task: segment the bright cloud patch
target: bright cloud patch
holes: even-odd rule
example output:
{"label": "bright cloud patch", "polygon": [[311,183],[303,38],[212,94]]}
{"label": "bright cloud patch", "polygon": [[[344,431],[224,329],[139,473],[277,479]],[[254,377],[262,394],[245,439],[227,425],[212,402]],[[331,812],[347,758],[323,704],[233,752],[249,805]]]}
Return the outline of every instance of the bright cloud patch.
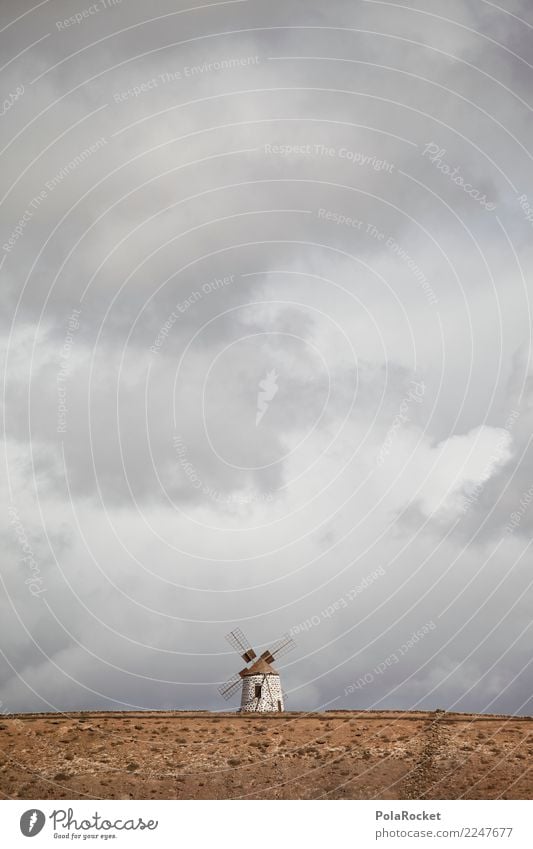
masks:
{"label": "bright cloud patch", "polygon": [[460,510],[466,498],[479,490],[480,486],[490,479],[498,468],[510,459],[512,438],[508,430],[482,425],[463,435],[456,435],[439,443],[430,453],[429,477],[420,492],[420,503],[424,512],[429,515],[442,510],[455,512]]}

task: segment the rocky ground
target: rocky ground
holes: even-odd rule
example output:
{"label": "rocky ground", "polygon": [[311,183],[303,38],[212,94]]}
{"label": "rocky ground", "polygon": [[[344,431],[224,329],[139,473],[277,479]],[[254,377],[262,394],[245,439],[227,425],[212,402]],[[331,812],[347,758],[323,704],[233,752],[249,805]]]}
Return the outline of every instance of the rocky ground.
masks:
{"label": "rocky ground", "polygon": [[268,715],[179,712],[38,714],[0,717],[0,797],[38,799],[84,798],[143,799],[151,798],[364,799],[533,799],[533,718],[414,712],[336,712],[312,714],[290,713]]}

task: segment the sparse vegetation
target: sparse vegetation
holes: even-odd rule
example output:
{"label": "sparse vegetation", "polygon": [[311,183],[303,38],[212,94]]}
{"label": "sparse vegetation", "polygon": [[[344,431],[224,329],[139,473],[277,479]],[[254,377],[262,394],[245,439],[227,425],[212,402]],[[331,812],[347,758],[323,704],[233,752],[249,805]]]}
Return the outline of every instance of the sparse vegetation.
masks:
{"label": "sparse vegetation", "polygon": [[388,712],[349,713],[320,715],[292,714],[246,717],[235,714],[179,713],[105,714],[17,717],[2,717],[3,768],[0,772],[0,790],[6,798],[184,798],[319,798],[495,798],[506,795],[515,798],[533,799],[533,782],[526,765],[533,751],[531,740],[532,719],[513,717],[484,717],[416,712],[412,714]]}

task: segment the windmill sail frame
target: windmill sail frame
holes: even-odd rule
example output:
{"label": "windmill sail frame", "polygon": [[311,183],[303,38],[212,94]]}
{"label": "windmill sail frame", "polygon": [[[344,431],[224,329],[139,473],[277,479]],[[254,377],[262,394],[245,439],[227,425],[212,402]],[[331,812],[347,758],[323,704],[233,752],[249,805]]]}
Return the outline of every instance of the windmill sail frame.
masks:
{"label": "windmill sail frame", "polygon": [[235,628],[225,637],[232,647],[245,661],[247,666],[238,673],[234,674],[226,683],[220,686],[218,690],[225,700],[229,700],[242,684],[241,703],[240,711],[247,712],[266,712],[283,711],[286,697],[281,687],[279,673],[273,668],[272,664],[275,659],[284,655],[296,647],[296,643],[288,633],[284,634],[270,649],[265,650],[258,659],[256,653],[251,644],[240,628]]}
{"label": "windmill sail frame", "polygon": [[227,634],[226,639],[234,649],[245,661],[247,663],[256,658],[256,654],[252,647],[250,642],[239,627]]}

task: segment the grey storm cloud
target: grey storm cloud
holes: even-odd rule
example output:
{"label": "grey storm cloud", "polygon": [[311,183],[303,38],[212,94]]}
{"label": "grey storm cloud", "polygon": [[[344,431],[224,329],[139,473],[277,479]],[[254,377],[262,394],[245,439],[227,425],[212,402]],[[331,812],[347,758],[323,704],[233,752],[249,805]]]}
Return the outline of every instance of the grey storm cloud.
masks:
{"label": "grey storm cloud", "polygon": [[0,698],[6,711],[133,706],[223,709],[216,688],[240,663],[223,642],[224,634],[238,624],[260,649],[288,631],[299,647],[280,664],[289,707],[419,707],[517,713],[531,712],[531,591],[527,563],[533,512],[530,278],[533,174],[528,146],[532,55],[528,4],[424,4],[423,11],[395,3],[299,0],[201,3],[71,2],[31,4],[5,0],[0,11],[0,37],[5,41],[0,124],[0,332],[3,368],[3,449]]}

